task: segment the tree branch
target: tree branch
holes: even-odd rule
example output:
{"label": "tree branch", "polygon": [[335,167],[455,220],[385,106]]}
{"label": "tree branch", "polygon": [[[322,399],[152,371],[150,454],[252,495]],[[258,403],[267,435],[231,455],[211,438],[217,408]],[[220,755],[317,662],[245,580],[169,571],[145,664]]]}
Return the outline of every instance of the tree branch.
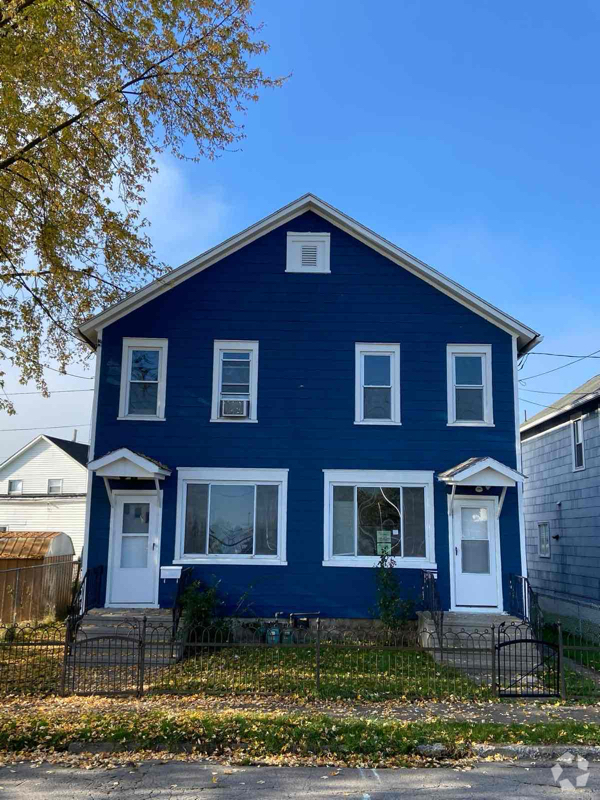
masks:
{"label": "tree branch", "polygon": [[[58,125],[54,126],[45,133],[34,138],[12,155],[0,161],[0,170],[4,170],[18,161],[20,157],[50,138],[55,136],[65,129],[73,125],[103,104],[114,94],[123,93],[123,91],[145,80],[151,79],[159,76],[150,74],[154,70],[171,60],[177,55],[189,49],[193,49],[201,44],[204,39],[220,27],[240,9],[236,5],[236,9],[226,16],[216,25],[212,29],[188,44],[182,45],[149,66],[141,73],[108,92],[86,107],[80,112],[68,118]],[[32,3],[36,0],[25,0],[26,2]]]}

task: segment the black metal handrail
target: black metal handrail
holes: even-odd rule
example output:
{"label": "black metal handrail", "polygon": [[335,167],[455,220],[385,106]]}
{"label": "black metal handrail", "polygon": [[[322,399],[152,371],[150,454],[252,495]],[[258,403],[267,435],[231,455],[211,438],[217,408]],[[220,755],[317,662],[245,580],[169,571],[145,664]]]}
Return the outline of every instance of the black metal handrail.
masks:
{"label": "black metal handrail", "polygon": [[508,610],[510,614],[519,618],[526,622],[530,625],[536,636],[541,637],[544,626],[544,616],[539,604],[537,593],[533,590],[527,577],[515,574],[509,575],[509,606]]}
{"label": "black metal handrail", "polygon": [[69,612],[70,617],[81,619],[89,610],[102,606],[101,597],[102,582],[104,570],[103,564],[98,566],[88,569],[80,583],[75,585]]}
{"label": "black metal handrail", "polygon": [[172,609],[172,628],[173,640],[177,639],[176,638],[183,609],[182,604],[182,598],[184,593],[193,581],[193,568],[188,566],[183,568],[177,583],[177,587]]}
{"label": "black metal handrail", "polygon": [[435,573],[430,571],[422,570],[422,597],[424,610],[429,612],[432,618],[434,625],[440,643],[441,645],[443,634],[443,625],[444,613],[441,604]]}

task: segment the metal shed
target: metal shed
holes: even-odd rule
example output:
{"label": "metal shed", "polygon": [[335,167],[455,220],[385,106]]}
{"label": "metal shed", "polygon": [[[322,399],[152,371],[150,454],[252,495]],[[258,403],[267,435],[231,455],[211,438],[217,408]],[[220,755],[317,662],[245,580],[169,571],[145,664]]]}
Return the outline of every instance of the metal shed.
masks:
{"label": "metal shed", "polygon": [[19,532],[0,532],[0,622],[11,623],[29,620],[39,620],[49,616],[60,616],[66,612],[70,603],[73,572],[74,549],[70,536],[60,532]]}

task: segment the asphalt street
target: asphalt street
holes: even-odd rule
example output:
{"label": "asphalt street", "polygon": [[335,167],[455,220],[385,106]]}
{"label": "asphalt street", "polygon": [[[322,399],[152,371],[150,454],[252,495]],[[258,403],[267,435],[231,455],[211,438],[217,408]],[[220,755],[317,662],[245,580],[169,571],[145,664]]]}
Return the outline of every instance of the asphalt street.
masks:
{"label": "asphalt street", "polygon": [[[590,763],[586,787],[562,790],[551,771],[552,764],[492,762],[481,763],[466,771],[449,768],[381,770],[363,769],[248,767],[230,767],[201,763],[167,763],[145,762],[137,765],[108,770],[102,769],[84,770],[43,764],[32,768],[28,763],[0,769],[0,799],[9,800],[99,800],[105,798],[131,798],[135,800],[191,800],[213,796],[217,800],[242,800],[258,798],[268,800],[353,797],[363,800],[388,800],[394,798],[439,797],[444,799],[517,797],[524,798],[572,797],[576,799],[600,797],[600,763]],[[574,787],[588,773],[574,765],[564,767],[558,780],[569,780]]]}

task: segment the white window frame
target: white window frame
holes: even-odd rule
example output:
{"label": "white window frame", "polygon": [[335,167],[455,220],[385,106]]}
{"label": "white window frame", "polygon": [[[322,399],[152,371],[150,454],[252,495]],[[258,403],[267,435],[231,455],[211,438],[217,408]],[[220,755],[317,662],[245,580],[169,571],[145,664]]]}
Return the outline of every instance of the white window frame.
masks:
{"label": "white window frame", "polygon": [[[118,420],[151,421],[165,421],[165,415],[167,370],[168,340],[156,338],[128,338],[124,337],[122,347],[121,377],[119,411]],[[159,371],[157,401],[157,413],[154,415],[128,414],[131,366],[131,354],[133,350],[159,350]]]}
{"label": "white window frame", "polygon": [[[286,566],[287,516],[287,497],[288,469],[241,468],[237,469],[221,468],[186,467],[178,469],[177,505],[176,518],[175,556],[173,565],[212,564],[279,566]],[[233,484],[278,485],[279,492],[277,550],[277,556],[253,555],[212,555],[206,554],[184,555],[185,527],[185,504],[188,484],[209,482],[215,484]]]}
{"label": "white window frame", "polygon": [[[447,425],[465,427],[494,427],[493,410],[492,356],[492,346],[488,344],[447,344],[447,392],[448,420]],[[463,421],[456,419],[456,388],[461,388],[455,384],[455,357],[464,355],[469,356],[478,356],[482,358],[483,404],[484,420]]]}
{"label": "white window frame", "polygon": [[[551,559],[551,542],[550,525],[548,521],[537,522],[538,544],[538,555],[540,558],[544,558]],[[548,553],[542,553],[541,540],[541,530],[545,525],[548,535]]]}
{"label": "white window frame", "polygon": [[437,569],[435,558],[435,537],[433,471],[409,470],[398,471],[358,470],[333,470],[323,470],[324,476],[324,555],[323,566],[332,567],[374,567],[380,562],[380,556],[333,556],[333,486],[415,487],[424,488],[425,512],[425,535],[426,557],[395,557],[396,568],[405,569]]}
{"label": "white window frame", "polygon": [[[400,343],[355,343],[355,425],[401,425],[400,371]],[[364,367],[364,359],[365,355],[389,355],[391,359],[390,377],[391,381],[391,419],[364,419],[364,387],[363,383]]]}
{"label": "white window frame", "polygon": [[[49,478],[47,485],[47,495],[61,495],[63,492],[63,479]],[[50,492],[50,483],[57,483],[59,486],[59,490],[56,492]]]}
{"label": "white window frame", "polygon": [[[232,423],[257,423],[257,416],[259,341],[225,340],[215,340],[213,358],[213,380],[212,393],[211,422]],[[235,351],[250,353],[250,411],[249,416],[244,418],[220,417],[221,382],[222,376],[221,364],[223,352],[237,352]]]}
{"label": "white window frame", "polygon": [[[7,490],[8,495],[13,496],[19,496],[23,494],[23,479],[8,479]],[[17,490],[11,490],[11,483],[16,483],[21,484]]]}
{"label": "white window frame", "polygon": [[[582,416],[571,421],[571,439],[572,455],[573,471],[581,471],[585,469],[585,448],[584,425],[584,417]],[[576,444],[581,444],[582,458],[582,463],[579,467],[576,462]],[[577,433],[580,429],[580,441],[577,440]]]}
{"label": "white window frame", "polygon": [[[286,272],[313,274],[319,273],[323,274],[327,274],[331,272],[330,265],[330,233],[298,232],[288,232],[287,237],[286,260]],[[303,244],[312,244],[317,246],[317,264],[314,266],[303,266],[301,262],[302,248]]]}

